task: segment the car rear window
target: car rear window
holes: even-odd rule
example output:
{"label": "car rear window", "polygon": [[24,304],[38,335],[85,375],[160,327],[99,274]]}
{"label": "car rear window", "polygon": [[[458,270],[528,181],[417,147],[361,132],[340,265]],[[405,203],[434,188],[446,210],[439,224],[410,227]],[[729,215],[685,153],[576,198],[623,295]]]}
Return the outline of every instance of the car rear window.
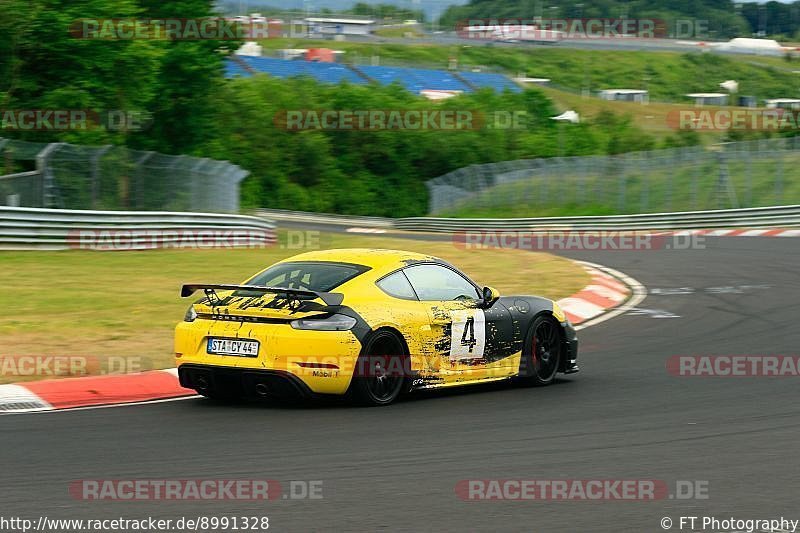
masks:
{"label": "car rear window", "polygon": [[323,292],[328,292],[368,270],[366,266],[347,263],[329,262],[288,262],[274,265],[247,282],[247,284],[290,289],[300,289]]}

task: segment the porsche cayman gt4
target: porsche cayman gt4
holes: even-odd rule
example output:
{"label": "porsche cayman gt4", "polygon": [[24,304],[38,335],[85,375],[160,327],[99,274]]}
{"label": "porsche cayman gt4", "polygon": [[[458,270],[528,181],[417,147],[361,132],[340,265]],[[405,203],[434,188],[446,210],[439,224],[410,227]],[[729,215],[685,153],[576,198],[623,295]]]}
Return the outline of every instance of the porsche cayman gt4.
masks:
{"label": "porsche cayman gt4", "polygon": [[435,257],[403,251],[364,249],[339,249],[304,253],[276,263],[241,284],[187,284],[182,287],[183,298],[202,292],[175,329],[175,355],[181,384],[211,398],[249,397],[286,399],[330,395],[348,395],[361,404],[384,406],[409,391],[515,379],[526,384],[549,385],[559,373],[577,373],[577,339],[575,330],[555,301],[536,296],[502,296],[492,287],[480,287],[452,265]]}

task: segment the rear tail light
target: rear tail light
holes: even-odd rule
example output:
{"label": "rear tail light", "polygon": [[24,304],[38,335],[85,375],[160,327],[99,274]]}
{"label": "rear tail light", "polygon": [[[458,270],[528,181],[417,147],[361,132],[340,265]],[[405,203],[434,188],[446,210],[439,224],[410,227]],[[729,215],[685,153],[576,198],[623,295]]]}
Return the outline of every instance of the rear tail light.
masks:
{"label": "rear tail light", "polygon": [[357,322],[353,317],[340,314],[334,314],[325,318],[306,318],[294,320],[290,323],[292,328],[300,330],[335,331],[343,331],[352,329]]}

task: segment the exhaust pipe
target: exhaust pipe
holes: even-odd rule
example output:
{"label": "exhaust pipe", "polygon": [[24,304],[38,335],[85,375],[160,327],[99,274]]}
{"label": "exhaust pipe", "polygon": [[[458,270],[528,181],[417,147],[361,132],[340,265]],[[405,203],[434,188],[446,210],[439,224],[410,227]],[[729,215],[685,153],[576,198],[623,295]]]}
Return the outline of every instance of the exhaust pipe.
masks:
{"label": "exhaust pipe", "polygon": [[208,390],[209,388],[209,382],[203,377],[198,377],[195,384],[197,389],[200,390]]}
{"label": "exhaust pipe", "polygon": [[269,388],[265,385],[267,384],[259,383],[255,385],[255,393],[262,397],[265,397],[269,395]]}

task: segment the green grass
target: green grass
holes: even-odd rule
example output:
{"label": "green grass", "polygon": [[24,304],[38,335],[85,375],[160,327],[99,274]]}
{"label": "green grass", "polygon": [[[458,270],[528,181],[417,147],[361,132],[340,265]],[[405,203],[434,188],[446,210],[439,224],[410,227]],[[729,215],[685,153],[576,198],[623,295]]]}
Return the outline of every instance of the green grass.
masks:
{"label": "green grass", "polygon": [[558,47],[493,47],[477,40],[474,45],[456,45],[336,42],[321,40],[273,39],[260,42],[267,49],[275,49],[301,47],[332,47],[346,52],[344,61],[368,62],[371,56],[379,56],[383,61],[427,65],[437,68],[446,68],[450,57],[457,58],[461,69],[483,66],[495,67],[511,75],[522,74],[529,76],[550,78],[553,83],[577,91],[587,88],[593,91],[605,88],[648,88],[653,100],[680,103],[689,103],[685,93],[718,91],[720,82],[730,79],[739,81],[739,94],[755,96],[760,99],[778,97],[794,97],[799,96],[798,75],[791,72],[795,65],[779,58],[744,55],[729,55],[695,52],[682,53],[672,52],[599,50],[583,50]]}
{"label": "green grass", "polygon": [[[606,111],[621,115],[631,116],[634,124],[659,141],[679,133],[676,129],[670,125],[669,118],[670,113],[675,113],[690,107],[686,104],[676,104],[653,102],[647,104],[619,101],[609,101],[594,97],[586,97],[550,87],[539,87],[552,100],[559,112],[571,109],[576,111],[584,119],[592,119],[602,112]],[[720,133],[701,129],[698,133],[698,139],[704,144],[719,142]],[[709,106],[703,110],[713,111],[721,108]]]}
{"label": "green grass", "polygon": [[407,25],[403,26],[399,26],[382,28],[377,29],[374,33],[379,37],[394,38],[412,38],[421,37],[422,35],[417,26],[411,25]]}
{"label": "green grass", "polygon": [[[146,368],[173,367],[172,330],[182,318],[189,301],[179,297],[180,285],[186,282],[240,282],[275,261],[307,250],[288,250],[278,246],[266,249],[214,250],[156,250],[136,252],[52,251],[0,251],[0,281],[12,311],[0,318],[0,335],[4,340],[0,358],[24,355],[45,356],[83,356],[104,360],[110,357],[142,357]],[[356,236],[322,234],[320,241],[326,248],[357,247],[397,248],[437,255],[459,266],[479,283],[495,286],[504,294],[540,294],[554,299],[574,294],[589,282],[588,275],[574,263],[551,255],[510,250],[464,250],[448,243]],[[21,381],[14,375],[0,375],[0,382]]]}

